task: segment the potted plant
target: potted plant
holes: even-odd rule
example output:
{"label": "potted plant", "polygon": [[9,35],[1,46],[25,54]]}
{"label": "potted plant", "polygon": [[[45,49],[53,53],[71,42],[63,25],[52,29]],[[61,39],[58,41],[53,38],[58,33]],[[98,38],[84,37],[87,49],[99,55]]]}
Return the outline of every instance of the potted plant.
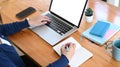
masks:
{"label": "potted plant", "polygon": [[87,8],[85,12],[86,20],[88,22],[92,22],[93,18],[93,10],[91,8]]}

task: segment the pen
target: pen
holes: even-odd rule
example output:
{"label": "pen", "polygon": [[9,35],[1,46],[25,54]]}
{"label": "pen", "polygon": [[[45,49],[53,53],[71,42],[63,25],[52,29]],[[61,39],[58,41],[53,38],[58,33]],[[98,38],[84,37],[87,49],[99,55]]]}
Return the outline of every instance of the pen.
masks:
{"label": "pen", "polygon": [[66,46],[66,51],[69,52],[69,46]]}

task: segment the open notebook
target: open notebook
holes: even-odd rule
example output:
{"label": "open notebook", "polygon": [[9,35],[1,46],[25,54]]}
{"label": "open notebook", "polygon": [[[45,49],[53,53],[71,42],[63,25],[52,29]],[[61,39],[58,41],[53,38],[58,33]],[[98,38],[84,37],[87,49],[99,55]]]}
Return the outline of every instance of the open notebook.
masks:
{"label": "open notebook", "polygon": [[60,55],[61,55],[61,51],[60,50],[62,45],[66,44],[64,43],[72,42],[76,44],[76,46],[75,53],[73,57],[69,63],[70,67],[78,67],[80,65],[93,56],[93,54],[83,47],[72,37],[71,37],[67,39],[53,47],[54,50]]}

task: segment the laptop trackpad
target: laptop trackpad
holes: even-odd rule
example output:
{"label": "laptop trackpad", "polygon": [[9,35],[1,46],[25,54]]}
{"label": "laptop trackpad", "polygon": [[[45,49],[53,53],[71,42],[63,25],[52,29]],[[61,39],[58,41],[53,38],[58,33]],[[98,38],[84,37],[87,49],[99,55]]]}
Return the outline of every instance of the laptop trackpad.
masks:
{"label": "laptop trackpad", "polygon": [[43,26],[32,28],[32,32],[33,31],[46,41],[50,44],[53,45],[54,45],[62,39],[62,36],[60,35],[56,32],[50,28],[45,25]]}

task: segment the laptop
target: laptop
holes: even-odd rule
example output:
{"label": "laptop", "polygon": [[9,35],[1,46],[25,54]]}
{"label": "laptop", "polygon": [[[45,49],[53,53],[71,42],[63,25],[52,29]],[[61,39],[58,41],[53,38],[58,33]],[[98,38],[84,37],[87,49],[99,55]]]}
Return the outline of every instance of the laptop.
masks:
{"label": "laptop", "polygon": [[42,38],[51,45],[52,45],[52,46],[56,44],[64,38],[75,32],[79,27],[81,22],[84,11],[86,7],[86,5],[88,1],[89,0],[51,0],[51,5],[50,3],[49,11],[46,12],[41,15],[49,16],[48,17],[50,18],[51,22],[47,24],[42,26],[32,27],[30,29]]}

